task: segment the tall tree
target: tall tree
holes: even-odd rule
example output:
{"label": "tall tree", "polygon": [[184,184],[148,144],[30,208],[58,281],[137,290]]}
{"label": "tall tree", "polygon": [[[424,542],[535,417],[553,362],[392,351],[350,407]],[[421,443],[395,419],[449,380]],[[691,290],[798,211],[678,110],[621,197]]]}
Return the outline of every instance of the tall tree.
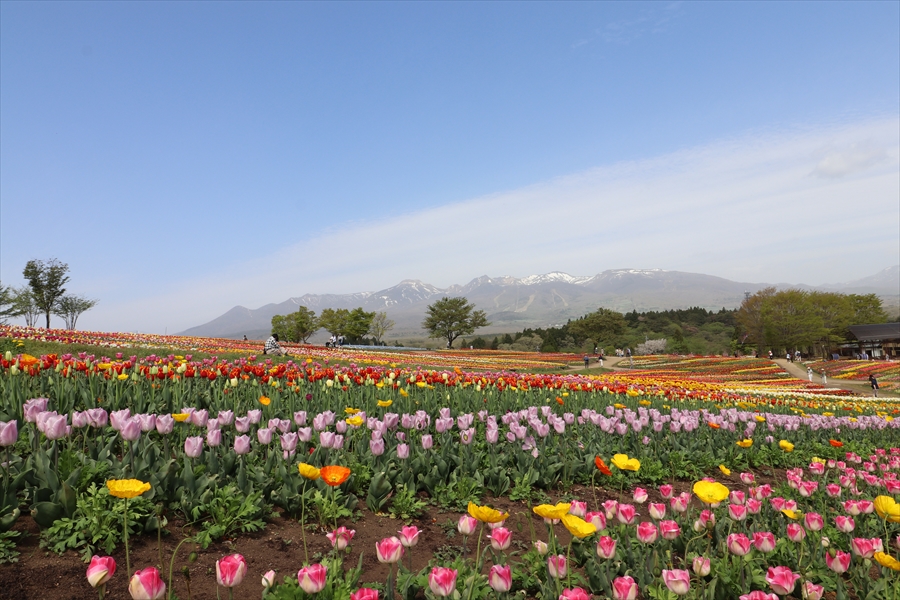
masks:
{"label": "tall tree", "polygon": [[0,324],[6,324],[8,318],[20,316],[22,314],[17,307],[15,303],[15,290],[9,286],[4,286],[0,282]]}
{"label": "tall tree", "polygon": [[490,325],[486,318],[484,311],[478,310],[463,297],[443,298],[427,307],[427,315],[422,325],[425,329],[429,331],[430,337],[447,339],[447,347],[451,348],[454,340],[461,335],[467,335],[473,333],[476,329]]}
{"label": "tall tree", "polygon": [[12,296],[13,310],[16,316],[21,316],[25,319],[27,327],[35,327],[39,317],[41,316],[41,311],[34,302],[34,298],[30,289],[26,286],[12,289]]}
{"label": "tall tree", "polygon": [[766,301],[777,292],[775,287],[767,287],[750,296],[746,297],[734,318],[742,333],[740,343],[748,341],[756,345],[758,352],[762,353],[765,342],[765,321],[763,311]]}
{"label": "tall tree", "polygon": [[600,308],[594,312],[568,323],[568,331],[580,342],[590,338],[598,344],[613,343],[616,338],[624,334],[627,328],[625,316],[618,312],[603,308]]}
{"label": "tall tree", "polygon": [[370,324],[369,331],[377,343],[381,342],[385,333],[395,326],[395,322],[392,320],[387,318],[387,313],[382,311],[375,314]]}
{"label": "tall tree", "polygon": [[790,289],[777,292],[765,302],[763,309],[763,317],[765,324],[765,334],[767,342],[775,349],[792,351],[799,348],[812,346],[815,341],[823,338],[827,333],[823,319],[817,312],[810,293],[802,290]]}
{"label": "tall tree", "polygon": [[65,294],[66,290],[64,286],[70,280],[66,274],[69,270],[68,264],[58,261],[54,257],[46,262],[39,260],[29,260],[24,269],[23,274],[31,289],[35,305],[39,308],[46,317],[46,328],[50,329],[50,317],[57,300]]}
{"label": "tall tree", "polygon": [[97,300],[87,298],[83,296],[75,295],[68,295],[59,299],[54,306],[53,313],[58,316],[64,319],[66,330],[75,330],[77,320],[81,314],[92,308],[97,304]]}
{"label": "tall tree", "polygon": [[320,328],[318,319],[316,317],[314,312],[303,306],[300,306],[297,311],[288,315],[277,315],[272,317],[272,333],[277,333],[280,339],[291,342],[299,343],[303,343],[307,342],[310,336]]}

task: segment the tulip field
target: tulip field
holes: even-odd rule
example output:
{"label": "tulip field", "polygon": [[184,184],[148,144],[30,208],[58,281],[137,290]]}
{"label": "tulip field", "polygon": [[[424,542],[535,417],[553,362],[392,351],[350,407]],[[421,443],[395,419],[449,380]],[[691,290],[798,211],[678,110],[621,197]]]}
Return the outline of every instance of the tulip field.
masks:
{"label": "tulip field", "polygon": [[[335,599],[496,598],[659,600],[897,599],[900,595],[900,403],[895,396],[874,398],[791,378],[770,361],[753,359],[637,357],[632,370],[547,373],[580,357],[517,353],[464,352],[432,352],[415,355],[297,347],[288,359],[258,357],[248,348],[215,357],[230,341],[204,343],[205,359],[189,356],[196,340],[155,339],[159,355],[130,356],[127,340],[110,333],[95,353],[27,354],[32,338],[17,332],[25,347],[0,359],[0,598],[195,598]],[[81,332],[53,334],[67,344]]]}

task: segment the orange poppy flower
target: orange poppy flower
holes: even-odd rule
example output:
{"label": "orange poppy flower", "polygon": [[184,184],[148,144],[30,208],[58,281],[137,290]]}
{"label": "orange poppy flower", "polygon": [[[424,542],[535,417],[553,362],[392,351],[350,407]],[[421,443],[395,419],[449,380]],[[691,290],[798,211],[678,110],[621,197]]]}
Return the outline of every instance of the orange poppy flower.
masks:
{"label": "orange poppy flower", "polygon": [[832,447],[839,448],[843,446],[843,443],[839,441],[830,438],[829,442]]}
{"label": "orange poppy flower", "polygon": [[712,422],[708,422],[708,426],[713,429],[720,429],[720,425],[717,424]]}
{"label": "orange poppy flower", "polygon": [[348,478],[352,471],[348,467],[333,465],[328,466],[325,466],[320,469],[320,477],[328,486],[339,486]]}
{"label": "orange poppy flower", "polygon": [[607,476],[611,476],[613,474],[609,468],[605,463],[601,457],[596,456],[594,461],[596,466],[600,472]]}

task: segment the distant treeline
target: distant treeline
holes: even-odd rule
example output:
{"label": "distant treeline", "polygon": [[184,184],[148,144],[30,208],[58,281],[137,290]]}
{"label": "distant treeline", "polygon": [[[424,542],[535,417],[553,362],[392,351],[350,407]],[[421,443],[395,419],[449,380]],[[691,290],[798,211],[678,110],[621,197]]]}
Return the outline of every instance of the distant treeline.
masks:
{"label": "distant treeline", "polygon": [[603,308],[558,327],[538,328],[527,328],[517,333],[488,338],[480,337],[468,338],[460,345],[467,347],[530,351],[594,353],[595,348],[610,356],[617,349],[631,348],[634,353],[660,352],[714,354],[733,351],[735,339],[735,317],[737,310],[712,311],[696,307],[690,309],[620,313]]}

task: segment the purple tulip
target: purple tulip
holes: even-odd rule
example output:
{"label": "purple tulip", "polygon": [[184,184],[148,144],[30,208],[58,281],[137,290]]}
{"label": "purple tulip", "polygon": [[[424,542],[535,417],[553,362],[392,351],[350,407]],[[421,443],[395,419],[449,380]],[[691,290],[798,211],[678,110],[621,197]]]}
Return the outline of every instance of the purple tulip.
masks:
{"label": "purple tulip", "polygon": [[169,414],[162,414],[157,416],[156,421],[156,431],[162,435],[168,435],[173,431],[175,419]]}
{"label": "purple tulip", "polygon": [[312,435],[312,429],[309,427],[302,427],[297,430],[298,439],[303,442],[307,442],[311,441]]}
{"label": "purple tulip", "polygon": [[72,428],[82,428],[88,425],[88,417],[86,412],[73,411],[72,416]]}
{"label": "purple tulip", "polygon": [[4,422],[0,421],[0,446],[4,447],[13,446],[16,442],[18,437],[17,420],[12,420],[8,422]]}
{"label": "purple tulip", "polygon": [[191,458],[196,458],[201,455],[203,447],[203,438],[200,436],[195,436],[193,437],[187,437],[185,440],[184,449],[187,456]]}
{"label": "purple tulip", "polygon": [[294,421],[298,427],[302,427],[302,426],[306,425],[307,417],[307,411],[298,411],[294,413]]}
{"label": "purple tulip", "polygon": [[249,417],[237,417],[234,422],[235,428],[239,433],[247,433],[250,428],[250,421]]}
{"label": "purple tulip", "polygon": [[217,418],[215,419],[209,419],[206,423],[206,427],[208,431],[216,430],[219,429],[220,424]]}
{"label": "purple tulip", "polygon": [[348,428],[348,424],[343,420],[336,422],[335,428],[336,432],[340,434],[342,434],[346,432]]}
{"label": "purple tulip", "polygon": [[207,424],[209,416],[208,415],[208,411],[205,409],[201,409],[199,410],[195,410],[191,413],[190,418],[191,423],[198,427],[205,427]]}
{"label": "purple tulip", "polygon": [[45,398],[34,398],[34,399],[27,400],[23,406],[24,416],[26,422],[36,422],[37,415],[47,410],[49,399]]}
{"label": "purple tulip", "polygon": [[325,448],[329,448],[333,447],[335,434],[333,432],[321,431],[319,434],[319,442],[321,447]]}
{"label": "purple tulip", "polygon": [[250,452],[250,437],[246,435],[242,435],[235,438],[234,445],[234,450],[237,455],[241,455],[246,454]]}
{"label": "purple tulip", "polygon": [[409,451],[410,449],[408,444],[402,443],[397,446],[397,452],[398,458],[403,459],[407,459],[409,455]]}
{"label": "purple tulip", "polygon": [[226,426],[231,425],[234,420],[234,416],[233,411],[229,410],[218,411],[217,420],[220,426]]}
{"label": "purple tulip", "polygon": [[106,410],[102,408],[93,408],[86,411],[88,423],[91,427],[98,428],[104,427],[108,424],[109,416]]}
{"label": "purple tulip", "polygon": [[335,434],[333,443],[332,448],[339,450],[343,448],[344,440],[344,436],[339,434]]}
{"label": "purple tulip", "polygon": [[247,416],[250,420],[250,424],[257,424],[261,421],[262,411],[259,409],[255,409],[247,412]]}
{"label": "purple tulip", "polygon": [[222,431],[218,429],[207,431],[206,442],[211,447],[217,447],[221,444],[222,438]]}
{"label": "purple tulip", "polygon": [[273,434],[274,430],[270,428],[262,428],[257,430],[257,437],[260,444],[267,445],[272,441]]}
{"label": "purple tulip", "polygon": [[138,417],[133,417],[121,423],[120,434],[124,440],[132,442],[136,441],[140,438],[142,430],[141,421]]}
{"label": "purple tulip", "polygon": [[122,426],[123,422],[131,418],[131,414],[129,409],[125,409],[121,410],[110,412],[109,418],[110,426],[115,430],[120,430]]}
{"label": "purple tulip", "polygon": [[280,437],[281,446],[283,451],[288,452],[295,452],[298,441],[298,437],[297,433],[283,433]]}
{"label": "purple tulip", "polygon": [[156,428],[156,420],[157,418],[155,414],[140,414],[135,416],[139,423],[142,431],[147,432],[151,431]]}
{"label": "purple tulip", "polygon": [[67,423],[67,415],[52,415],[45,420],[44,433],[49,440],[56,440],[67,436],[71,430]]}
{"label": "purple tulip", "polygon": [[433,446],[433,439],[430,434],[422,435],[421,442],[422,446],[424,450],[430,450]]}
{"label": "purple tulip", "polygon": [[384,454],[385,448],[385,443],[383,439],[380,438],[376,439],[371,439],[369,442],[370,452],[376,456],[380,456]]}
{"label": "purple tulip", "polygon": [[489,429],[486,433],[486,441],[492,445],[497,443],[499,439],[499,429]]}

